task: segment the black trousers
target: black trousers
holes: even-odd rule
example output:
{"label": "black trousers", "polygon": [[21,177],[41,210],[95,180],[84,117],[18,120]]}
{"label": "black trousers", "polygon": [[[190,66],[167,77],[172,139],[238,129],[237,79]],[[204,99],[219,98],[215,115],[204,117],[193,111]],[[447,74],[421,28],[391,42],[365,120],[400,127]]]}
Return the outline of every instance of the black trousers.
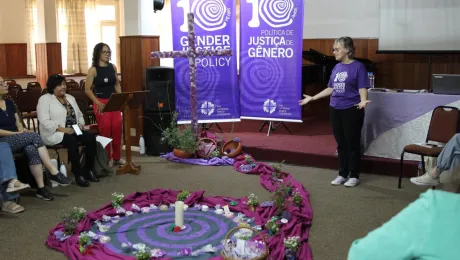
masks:
{"label": "black trousers", "polygon": [[330,107],[330,115],[334,136],[337,143],[337,148],[339,159],[339,175],[345,178],[359,178],[360,171],[361,151],[361,131],[364,121],[364,109],[359,109],[355,107],[347,108],[349,109],[340,110]]}
{"label": "black trousers", "polygon": [[94,163],[96,152],[97,147],[96,146],[96,137],[92,134],[91,134],[86,131],[82,131],[83,134],[78,136],[74,134],[70,135],[69,134],[65,134],[62,142],[60,143],[67,148],[68,152],[68,156],[72,166],[72,171],[75,176],[83,175],[80,159],[79,152],[78,142],[81,142],[85,147],[85,151],[86,161],[85,170],[92,170]]}

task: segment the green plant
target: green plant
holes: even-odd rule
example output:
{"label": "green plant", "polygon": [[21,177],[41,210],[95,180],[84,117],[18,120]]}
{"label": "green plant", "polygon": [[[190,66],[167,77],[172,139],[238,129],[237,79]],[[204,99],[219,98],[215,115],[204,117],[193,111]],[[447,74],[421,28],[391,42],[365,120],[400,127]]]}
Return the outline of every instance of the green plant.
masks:
{"label": "green plant", "polygon": [[87,232],[82,232],[79,236],[78,238],[79,250],[83,255],[86,255],[88,253],[88,249],[92,246],[92,241],[90,237],[88,236]]}
{"label": "green plant", "polygon": [[189,125],[185,127],[185,128],[178,132],[177,139],[178,137],[178,145],[174,148],[177,148],[183,151],[188,153],[192,153],[196,152],[198,147],[195,134],[194,134],[190,125]]}
{"label": "green plant", "polygon": [[178,192],[177,199],[175,200],[180,201],[184,201],[190,196],[190,192],[186,190],[181,191],[179,194]]}
{"label": "green plant", "polygon": [[292,201],[294,204],[298,206],[301,205],[303,199],[299,191],[295,191],[293,195]]}
{"label": "green plant", "polygon": [[178,115],[175,111],[172,115],[171,122],[169,127],[163,130],[162,135],[164,137],[167,139],[169,145],[174,148],[178,148],[179,144],[179,137],[178,139],[179,133],[179,129],[177,123],[177,119]]}
{"label": "green plant", "polygon": [[293,237],[284,238],[284,244],[285,248],[290,250],[294,252],[296,252],[298,247],[299,247],[300,243],[300,237],[298,236],[291,236]]}
{"label": "green plant", "polygon": [[123,194],[114,192],[113,194],[112,192],[112,205],[114,208],[121,207],[123,203],[124,199],[124,195]]}
{"label": "green plant", "polygon": [[279,179],[281,179],[283,176],[282,172],[282,168],[284,164],[285,160],[281,161],[283,162],[277,163],[271,164],[271,165],[273,168],[274,172],[271,174],[275,177]]}
{"label": "green plant", "polygon": [[151,255],[149,251],[147,250],[139,250],[141,251],[137,251],[133,254],[135,254],[136,260],[149,260],[151,259]]}
{"label": "green plant", "polygon": [[265,228],[266,228],[270,236],[274,236],[275,235],[279,232],[280,228],[278,222],[278,218],[274,216],[265,224]]}
{"label": "green plant", "polygon": [[65,235],[72,235],[75,233],[78,222],[84,218],[85,216],[86,210],[83,208],[74,207],[68,214],[64,215],[63,219],[63,223],[64,229],[63,231]]}
{"label": "green plant", "polygon": [[178,126],[177,121],[178,114],[175,111],[172,116],[171,122],[169,127],[162,131],[162,135],[168,142],[171,147],[176,148],[188,153],[194,153],[198,147],[196,137],[192,130],[191,126],[189,124],[182,129]]}
{"label": "green plant", "polygon": [[251,207],[257,207],[259,205],[258,198],[254,193],[252,193],[248,196],[248,200],[247,205]]}

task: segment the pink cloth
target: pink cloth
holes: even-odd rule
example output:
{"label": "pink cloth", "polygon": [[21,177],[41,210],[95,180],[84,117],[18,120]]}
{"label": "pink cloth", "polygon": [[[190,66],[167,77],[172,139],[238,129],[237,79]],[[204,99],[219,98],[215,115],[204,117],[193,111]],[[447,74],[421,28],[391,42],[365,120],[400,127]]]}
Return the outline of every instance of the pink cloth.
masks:
{"label": "pink cloth", "polygon": [[[283,181],[290,182],[292,187],[300,192],[303,198],[303,202],[300,207],[290,206],[289,210],[291,217],[289,223],[281,225],[280,233],[272,237],[266,236],[268,246],[270,251],[270,259],[284,259],[285,253],[283,242],[284,238],[291,236],[300,236],[302,242],[297,252],[297,259],[308,260],[312,260],[312,254],[308,243],[309,233],[312,217],[312,211],[309,200],[309,194],[303,186],[303,185],[287,174]],[[90,255],[82,255],[78,249],[78,235],[74,235],[65,241],[61,242],[55,237],[54,232],[63,230],[63,225],[61,223],[51,230],[50,230],[46,245],[51,248],[64,253],[69,259],[88,260],[98,259],[111,260],[121,259],[126,260],[135,260],[135,257],[119,255],[112,252],[99,243],[95,243]],[[223,196],[209,197],[204,197],[204,191],[195,191],[185,200],[185,204],[192,206],[196,203],[212,207],[218,204],[223,205],[228,203],[227,199],[231,199],[238,202],[238,206],[230,206],[230,210],[234,212],[241,212],[250,217],[254,217],[256,225],[264,225],[275,213],[275,208],[271,207],[258,207],[256,212],[251,212],[243,202],[247,202],[247,198],[235,199]],[[148,192],[137,192],[125,197],[124,204],[124,209],[129,210],[131,205],[134,203],[141,207],[147,207],[151,204],[159,205],[160,203],[168,205],[175,202],[179,191],[160,189],[155,189]],[[80,223],[78,227],[77,234],[90,229],[95,220],[101,220],[103,215],[112,216],[117,214],[110,202],[99,209],[89,213]],[[257,166],[248,174],[260,174],[260,184],[270,192],[275,190],[275,186],[271,176],[273,169],[271,166],[261,163],[256,163]],[[238,171],[238,166],[244,163],[244,154],[235,159],[234,167]],[[213,260],[224,259],[221,257],[214,257]],[[266,235],[266,230],[261,233]]]}

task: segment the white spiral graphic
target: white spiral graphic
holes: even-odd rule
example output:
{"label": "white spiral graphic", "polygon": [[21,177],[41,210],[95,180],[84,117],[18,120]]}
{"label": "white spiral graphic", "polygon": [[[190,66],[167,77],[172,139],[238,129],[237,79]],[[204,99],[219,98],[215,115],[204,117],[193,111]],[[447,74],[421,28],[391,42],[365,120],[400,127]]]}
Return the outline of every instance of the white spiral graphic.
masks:
{"label": "white spiral graphic", "polygon": [[198,26],[204,30],[209,31],[214,31],[219,30],[224,28],[227,24],[225,20],[226,14],[227,9],[223,1],[224,0],[195,0],[192,5],[191,9],[195,16],[195,22]]}
{"label": "white spiral graphic", "polygon": [[293,0],[260,0],[259,7],[259,13],[261,17],[266,23],[272,27],[276,28],[288,26],[288,25],[292,24],[293,20],[291,17],[291,15],[294,9],[294,5]]}

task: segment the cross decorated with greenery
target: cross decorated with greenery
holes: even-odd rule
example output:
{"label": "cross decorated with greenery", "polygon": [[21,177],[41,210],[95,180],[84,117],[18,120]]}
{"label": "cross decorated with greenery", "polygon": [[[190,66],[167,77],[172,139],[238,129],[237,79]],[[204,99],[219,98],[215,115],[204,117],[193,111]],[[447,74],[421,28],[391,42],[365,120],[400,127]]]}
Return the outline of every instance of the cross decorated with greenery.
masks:
{"label": "cross decorated with greenery", "polygon": [[198,134],[198,127],[197,104],[197,97],[196,74],[196,58],[203,56],[232,56],[232,50],[225,49],[217,50],[207,50],[203,49],[197,50],[195,42],[194,15],[193,13],[187,13],[188,23],[188,51],[168,51],[152,52],[151,54],[152,58],[188,58],[189,62],[190,74],[190,94],[191,116],[191,120],[192,130],[195,136],[199,135]]}

